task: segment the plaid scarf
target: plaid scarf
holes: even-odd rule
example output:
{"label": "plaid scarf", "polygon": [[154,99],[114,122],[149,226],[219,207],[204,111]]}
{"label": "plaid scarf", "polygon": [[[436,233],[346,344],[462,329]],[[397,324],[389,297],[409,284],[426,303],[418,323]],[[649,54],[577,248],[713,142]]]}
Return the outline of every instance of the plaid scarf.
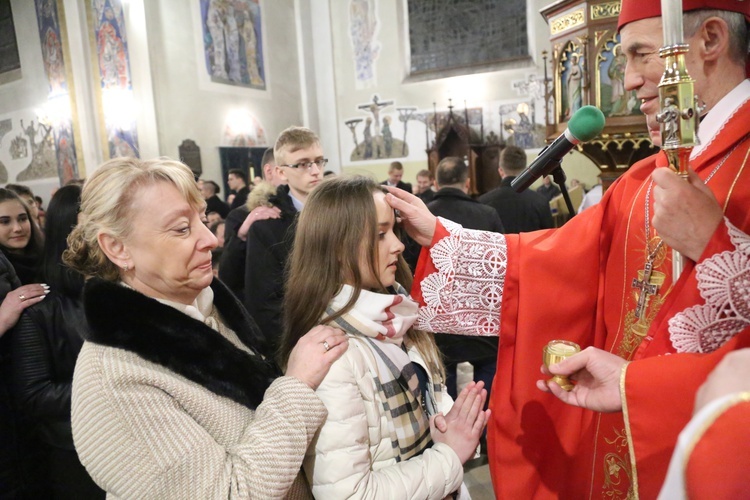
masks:
{"label": "plaid scarf", "polygon": [[[417,455],[432,444],[428,416],[435,412],[434,394],[439,391],[439,387],[431,387],[427,394],[422,394],[415,368],[403,344],[403,337],[416,319],[418,306],[397,283],[395,295],[377,293],[362,290],[353,308],[333,323],[348,333],[363,340],[372,352],[375,363],[370,369],[381,398],[397,462],[404,461]],[[341,309],[350,299],[354,290],[350,285],[343,285],[341,290],[331,302],[326,312],[330,315]]]}

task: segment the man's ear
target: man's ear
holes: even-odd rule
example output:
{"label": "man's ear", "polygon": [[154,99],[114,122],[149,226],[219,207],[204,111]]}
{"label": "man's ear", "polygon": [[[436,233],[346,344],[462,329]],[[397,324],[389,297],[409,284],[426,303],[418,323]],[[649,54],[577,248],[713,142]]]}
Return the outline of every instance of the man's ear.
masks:
{"label": "man's ear", "polygon": [[709,17],[701,26],[697,34],[699,55],[705,61],[715,61],[721,56],[729,51],[729,36],[730,38],[729,28],[726,21],[718,17]]}
{"label": "man's ear", "polygon": [[280,166],[277,165],[273,167],[276,171],[276,174],[282,179],[286,182],[288,182],[288,179],[284,171]]}
{"label": "man's ear", "polygon": [[124,243],[120,240],[111,235],[105,233],[101,233],[96,237],[100,247],[107,257],[116,265],[121,268],[133,268],[130,255]]}

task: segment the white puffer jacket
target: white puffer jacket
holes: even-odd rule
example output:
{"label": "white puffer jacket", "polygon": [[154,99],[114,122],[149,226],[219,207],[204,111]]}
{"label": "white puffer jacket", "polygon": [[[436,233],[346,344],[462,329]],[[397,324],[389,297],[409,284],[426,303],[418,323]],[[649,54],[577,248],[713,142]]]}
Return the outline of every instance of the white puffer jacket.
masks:
{"label": "white puffer jacket", "polygon": [[[463,477],[462,464],[454,451],[446,444],[436,443],[420,455],[403,462],[396,462],[396,451],[392,446],[387,417],[373,377],[377,365],[374,355],[363,339],[349,334],[349,347],[346,353],[333,364],[328,374],[316,392],[327,408],[328,417],[311,444],[304,462],[304,468],[316,498],[327,499],[359,498],[386,499],[442,499],[460,488]],[[447,413],[453,403],[443,385],[442,394],[435,400],[440,402],[439,412]],[[426,364],[417,350],[412,346],[408,351],[410,359],[425,368]]]}

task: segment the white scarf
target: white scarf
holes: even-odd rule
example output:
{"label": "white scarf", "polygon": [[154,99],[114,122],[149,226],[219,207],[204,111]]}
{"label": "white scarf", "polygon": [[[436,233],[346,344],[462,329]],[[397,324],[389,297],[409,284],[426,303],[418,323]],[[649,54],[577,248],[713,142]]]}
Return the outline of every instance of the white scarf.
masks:
{"label": "white scarf", "polygon": [[[345,315],[346,319],[356,331],[366,336],[398,345],[402,344],[404,335],[417,319],[418,304],[409,297],[401,285],[395,284],[397,294],[386,294],[362,290],[352,309]],[[344,284],[339,292],[332,300],[329,306],[329,313],[341,310],[351,298],[355,290],[351,285]]]}

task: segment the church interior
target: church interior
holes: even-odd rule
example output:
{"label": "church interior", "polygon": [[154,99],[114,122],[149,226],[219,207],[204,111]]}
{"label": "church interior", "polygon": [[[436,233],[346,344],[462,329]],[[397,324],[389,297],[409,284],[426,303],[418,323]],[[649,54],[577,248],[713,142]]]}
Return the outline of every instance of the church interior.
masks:
{"label": "church interior", "polygon": [[[330,171],[371,174],[382,181],[392,160],[404,164],[404,180],[413,183],[418,170],[434,167],[440,157],[450,154],[465,157],[471,165],[474,195],[497,186],[497,152],[505,143],[522,146],[531,161],[546,143],[563,130],[572,106],[590,104],[609,109],[608,122],[633,111],[627,95],[610,78],[619,48],[613,28],[619,2],[588,1],[604,13],[607,30],[577,21],[586,2],[537,0],[436,2],[369,0],[330,1],[326,0],[201,0],[195,3],[175,0],[0,0],[4,42],[0,72],[0,183],[24,182],[46,200],[53,189],[73,178],[83,178],[113,156],[181,158],[199,177],[223,181],[229,168],[251,168],[260,176],[259,156],[288,125],[303,125],[319,133]],[[629,158],[604,161],[600,155],[572,151],[564,160],[565,173],[588,189],[598,183],[599,168],[628,166]],[[577,105],[569,96],[578,58],[584,70]],[[622,144],[601,143],[591,147],[602,152],[622,149]],[[587,57],[610,65],[608,73]]]}

